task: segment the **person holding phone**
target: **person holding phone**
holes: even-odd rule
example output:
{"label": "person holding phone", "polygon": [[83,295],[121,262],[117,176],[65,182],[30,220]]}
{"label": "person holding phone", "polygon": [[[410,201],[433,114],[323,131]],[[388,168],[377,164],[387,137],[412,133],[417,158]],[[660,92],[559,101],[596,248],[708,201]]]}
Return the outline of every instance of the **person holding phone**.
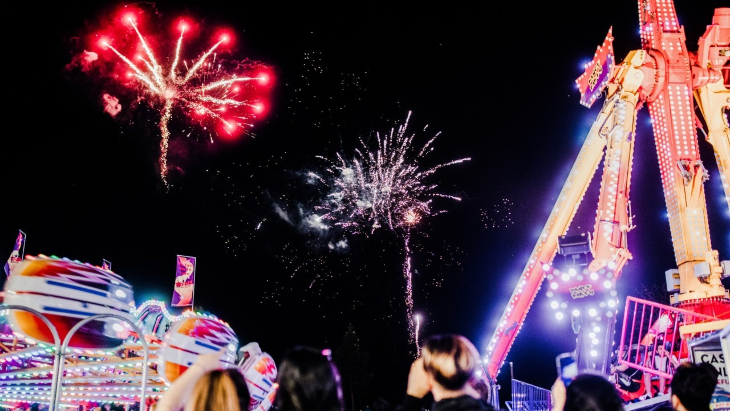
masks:
{"label": "person holding phone", "polygon": [[573,354],[574,353],[564,353],[557,356],[556,361],[558,369],[558,374],[563,381],[563,384],[567,387],[570,383],[578,374],[578,370],[577,363]]}

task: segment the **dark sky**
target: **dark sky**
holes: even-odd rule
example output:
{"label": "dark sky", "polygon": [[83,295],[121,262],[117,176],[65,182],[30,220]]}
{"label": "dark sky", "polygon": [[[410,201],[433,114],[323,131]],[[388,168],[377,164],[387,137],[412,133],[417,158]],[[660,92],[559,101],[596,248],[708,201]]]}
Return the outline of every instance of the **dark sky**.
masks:
{"label": "dark sky", "polygon": [[[354,153],[358,140],[402,123],[409,114],[416,149],[441,131],[422,167],[468,157],[472,160],[440,169],[426,181],[438,192],[461,197],[462,201],[435,198],[433,208],[447,212],[425,217],[410,233],[415,311],[423,315],[421,336],[450,331],[467,336],[482,350],[504,308],[601,103],[589,109],[580,105],[575,81],[612,25],[617,61],[639,46],[637,3],[629,1],[615,3],[575,1],[556,2],[504,2],[477,7],[437,4],[410,8],[351,5],[330,8],[206,1],[135,3],[150,13],[149,35],[172,38],[165,30],[178,16],[189,15],[208,31],[225,26],[237,35],[236,55],[271,66],[276,77],[269,114],[253,128],[254,135],[231,141],[207,137],[193,126],[171,136],[169,191],[161,183],[157,167],[159,145],[158,112],[129,108],[133,95],[119,92],[123,110],[115,119],[102,111],[101,94],[120,89],[113,81],[66,68],[76,54],[92,47],[87,40],[122,5],[109,2],[62,2],[41,11],[32,3],[14,5],[13,17],[29,22],[23,30],[6,28],[6,144],[1,152],[6,184],[0,240],[0,259],[7,259],[19,228],[27,234],[26,255],[53,254],[95,264],[105,259],[133,285],[137,304],[150,298],[171,299],[176,254],[198,257],[195,305],[229,322],[243,343],[255,340],[278,360],[286,349],[299,343],[336,348],[351,323],[370,359],[374,395],[395,402],[401,399],[414,346],[407,344],[404,266],[406,252],[403,233],[382,228],[371,234],[339,233],[350,245],[343,253],[326,247],[336,234],[304,230],[280,217],[311,211],[324,192],[301,177],[308,171],[322,171],[322,157]],[[664,286],[664,271],[675,265],[647,109],[640,111],[631,192],[635,229],[628,236],[634,259],[625,267],[619,291],[634,296],[642,286]],[[514,364],[514,378],[547,388],[555,378],[555,355],[574,348],[575,337],[567,324],[558,324],[546,314],[544,293],[539,294],[506,361]],[[730,259],[730,221],[711,148],[701,139],[705,164],[712,174],[706,188],[713,247]],[[676,0],[676,8],[692,51],[721,2]],[[594,188],[583,201],[570,233],[592,230],[596,199]],[[509,367],[506,363],[499,377],[503,402],[509,395]],[[190,47],[191,59],[206,49]],[[156,53],[169,58],[169,46]]]}

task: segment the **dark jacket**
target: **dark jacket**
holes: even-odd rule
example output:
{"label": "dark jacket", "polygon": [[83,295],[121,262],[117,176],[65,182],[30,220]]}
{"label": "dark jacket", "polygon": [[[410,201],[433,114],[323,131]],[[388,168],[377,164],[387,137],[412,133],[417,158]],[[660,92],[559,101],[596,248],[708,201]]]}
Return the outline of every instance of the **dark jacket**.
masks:
{"label": "dark jacket", "polygon": [[493,407],[485,401],[481,399],[477,399],[468,395],[451,398],[447,398],[440,401],[428,403],[423,400],[406,394],[406,397],[401,405],[396,408],[396,411],[420,411],[425,408],[431,411],[494,411]]}

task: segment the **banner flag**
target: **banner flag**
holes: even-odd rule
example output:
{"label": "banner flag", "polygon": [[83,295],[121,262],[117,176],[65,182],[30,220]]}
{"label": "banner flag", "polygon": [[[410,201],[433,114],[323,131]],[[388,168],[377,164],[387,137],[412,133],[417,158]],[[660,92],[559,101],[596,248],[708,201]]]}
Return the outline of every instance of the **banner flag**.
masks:
{"label": "banner flag", "polygon": [[111,271],[111,264],[108,260],[104,259],[102,261],[102,269],[105,270]]}
{"label": "banner flag", "polygon": [[593,103],[601,94],[607,85],[614,66],[614,61],[612,28],[610,28],[606,37],[602,45],[598,47],[592,61],[586,65],[584,73],[579,78],[575,80],[580,91],[581,95],[580,103],[585,106],[590,108]]}
{"label": "banner flag", "polygon": [[20,230],[16,240],[13,250],[8,259],[4,267],[5,273],[9,277],[12,271],[17,264],[23,260],[24,254],[24,248],[26,236],[22,230]]}
{"label": "banner flag", "polygon": [[171,305],[176,307],[189,306],[193,306],[193,298],[195,279],[196,257],[177,255],[177,265],[173,296]]}

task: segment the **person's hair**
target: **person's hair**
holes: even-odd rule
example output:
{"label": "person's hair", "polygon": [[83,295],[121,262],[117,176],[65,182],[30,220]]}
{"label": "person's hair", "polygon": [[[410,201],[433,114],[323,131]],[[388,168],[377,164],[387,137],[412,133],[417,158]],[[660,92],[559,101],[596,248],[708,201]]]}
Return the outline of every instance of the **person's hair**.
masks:
{"label": "person's hair", "polygon": [[475,374],[467,383],[479,394],[480,398],[487,402],[490,402],[491,396],[491,388],[489,383],[485,377]]}
{"label": "person's hair", "polygon": [[185,411],[247,411],[250,400],[250,396],[245,379],[239,370],[235,368],[221,370],[214,370],[207,373],[200,378],[194,386],[192,395],[189,402],[185,406]]}
{"label": "person's hair", "polygon": [[425,340],[422,351],[424,369],[429,374],[444,388],[450,390],[458,390],[464,387],[468,381],[472,378],[480,363],[479,353],[472,343],[466,338],[460,335],[452,334],[442,334],[429,337]]}
{"label": "person's hair", "polygon": [[671,391],[672,395],[676,395],[684,407],[689,411],[708,411],[712,396],[716,387],[719,372],[711,364],[704,362],[699,364],[695,364],[690,362],[684,362],[678,366],[673,376],[671,383]]}
{"label": "person's hair", "polygon": [[298,346],[287,351],[282,360],[277,377],[278,390],[275,399],[275,405],[278,411],[344,411],[344,404],[339,371],[331,359],[331,351],[327,349],[323,350],[305,346]]}
{"label": "person's hair", "polygon": [[585,373],[575,377],[566,388],[566,402],[563,411],[619,411],[623,410],[623,401],[620,396],[614,385],[611,383],[602,375]]}

